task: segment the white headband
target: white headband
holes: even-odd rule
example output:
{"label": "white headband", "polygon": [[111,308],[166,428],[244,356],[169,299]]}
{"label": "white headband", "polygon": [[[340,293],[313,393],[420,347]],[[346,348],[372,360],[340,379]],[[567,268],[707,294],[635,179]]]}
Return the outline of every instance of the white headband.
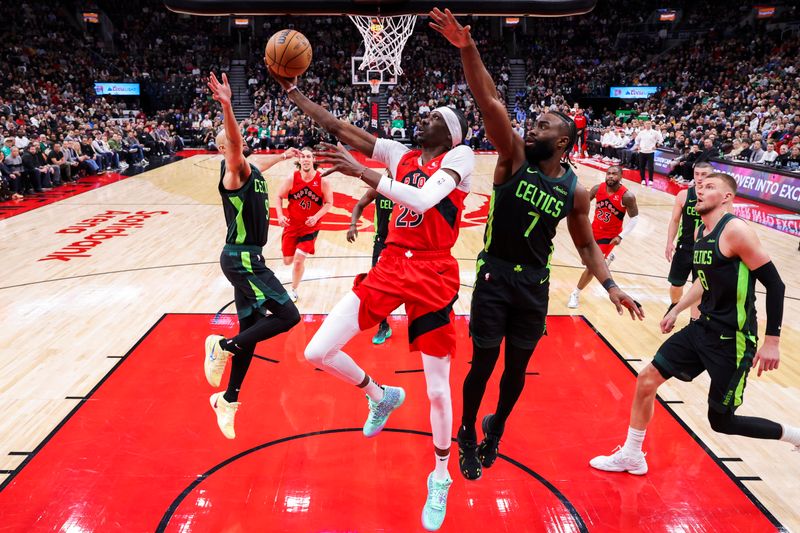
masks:
{"label": "white headband", "polygon": [[452,138],[452,147],[458,146],[462,141],[462,130],[460,122],[457,116],[453,110],[445,105],[434,109],[435,112],[439,112],[441,114],[445,121]]}

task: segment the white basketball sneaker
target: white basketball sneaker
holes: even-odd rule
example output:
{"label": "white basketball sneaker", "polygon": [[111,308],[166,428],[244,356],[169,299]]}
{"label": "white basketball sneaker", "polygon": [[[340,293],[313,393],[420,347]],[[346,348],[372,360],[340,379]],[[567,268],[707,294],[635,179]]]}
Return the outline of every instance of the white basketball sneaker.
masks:
{"label": "white basketball sneaker", "polygon": [[240,405],[240,402],[227,402],[224,398],[224,392],[218,392],[210,396],[210,404],[216,415],[218,425],[221,431],[226,438],[231,439],[235,439],[234,421],[236,413]]}
{"label": "white basketball sneaker", "polygon": [[295,290],[290,288],[287,292],[288,292],[290,300],[295,304],[298,300],[298,295],[296,291]]}
{"label": "white basketball sneaker", "polygon": [[614,472],[628,472],[635,475],[643,475],[647,473],[648,468],[644,453],[640,452],[632,454],[623,450],[621,446],[618,446],[610,456],[598,456],[590,460],[590,465],[594,468],[605,471]]}
{"label": "white basketball sneaker", "polygon": [[205,341],[204,373],[209,384],[214,387],[218,387],[225,369],[227,362],[233,353],[222,349],[220,342],[225,337],[218,335],[209,335]]}
{"label": "white basketball sneaker", "polygon": [[578,308],[579,304],[579,301],[580,293],[576,291],[574,291],[569,295],[569,300],[567,306],[568,308],[573,309]]}

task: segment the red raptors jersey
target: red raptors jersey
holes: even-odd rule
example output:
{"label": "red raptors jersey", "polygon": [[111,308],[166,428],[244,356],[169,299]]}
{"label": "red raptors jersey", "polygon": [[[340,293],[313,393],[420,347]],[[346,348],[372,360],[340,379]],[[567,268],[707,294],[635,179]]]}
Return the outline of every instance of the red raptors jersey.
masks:
{"label": "red raptors jersey", "polygon": [[587,120],[585,115],[583,114],[578,114],[580,115],[576,115],[573,119],[575,123],[576,127],[576,129],[580,131],[581,130],[585,129],[587,125]]}
{"label": "red raptors jersey", "polygon": [[312,227],[306,226],[306,222],[307,218],[316,214],[322,208],[324,201],[324,197],[321,185],[321,174],[317,171],[311,180],[307,182],[303,180],[300,171],[295,171],[293,177],[293,183],[290,189],[288,196],[289,203],[288,207],[289,229],[296,231],[305,231],[308,233],[319,230],[320,223]]}
{"label": "red raptors jersey", "polygon": [[627,190],[624,185],[620,185],[619,189],[612,193],[608,192],[606,182],[600,184],[595,197],[596,203],[594,218],[592,224],[593,234],[595,238],[614,238],[620,234],[623,226],[623,219],[626,212],[626,208],[622,202],[623,196]]}
{"label": "red raptors jersey", "polygon": [[[430,251],[437,250],[450,250],[457,240],[461,216],[467,192],[456,188],[437,205],[422,215],[396,203],[393,210],[388,236],[386,242],[410,250]],[[396,180],[409,185],[421,188],[429,177],[439,170],[441,162],[447,152],[431,160],[424,166],[419,165],[421,150],[411,150],[402,157],[397,165]]]}

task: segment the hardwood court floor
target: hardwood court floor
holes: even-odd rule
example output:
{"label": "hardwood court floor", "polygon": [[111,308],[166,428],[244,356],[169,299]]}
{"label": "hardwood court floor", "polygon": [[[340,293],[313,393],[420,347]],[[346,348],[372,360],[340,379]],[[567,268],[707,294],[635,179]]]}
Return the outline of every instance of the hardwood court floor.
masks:
{"label": "hardwood court floor", "polygon": [[[9,531],[26,531],[31,524],[42,530],[58,530],[66,524],[79,531],[416,531],[432,459],[424,378],[418,355],[407,353],[406,317],[392,317],[393,337],[381,347],[371,346],[371,332],[363,332],[346,346],[361,358],[379,381],[405,387],[407,399],[380,436],[365,440],[360,429],[366,410],[363,394],[314,370],[303,360],[303,348],[325,317],[311,314],[287,336],[259,344],[237,418],[237,438],[230,442],[219,433],[206,399],[212,390],[198,370],[201,358],[194,347],[210,332],[228,335],[237,330],[234,315],[168,314],[163,317],[45,444],[0,495],[0,512]],[[474,531],[478,521],[488,531],[661,531],[665,525],[703,530],[761,531],[773,528],[771,520],[668,411],[669,405],[658,405],[658,420],[652,426],[651,473],[644,477],[601,473],[586,467],[586,446],[613,446],[618,436],[614,426],[625,423],[632,371],[581,317],[554,316],[529,371],[530,388],[502,445],[503,457],[476,482],[466,482],[458,474],[450,493],[445,531]],[[468,318],[455,319],[460,346],[452,362],[452,380],[460,384],[469,368]],[[499,376],[493,377],[480,417],[495,409]],[[152,390],[169,391],[168,398],[140,394],[140,382],[148,382]],[[460,412],[461,400],[457,393],[453,407]]]}
{"label": "hardwood court floor", "polygon": [[[5,408],[0,425],[0,480],[9,476],[85,396],[165,313],[214,313],[231,302],[232,292],[217,263],[224,236],[224,223],[216,189],[219,156],[200,155],[0,221],[4,275],[0,283],[2,336],[0,340],[0,399]],[[636,370],[645,365],[663,339],[657,324],[668,303],[666,275],[669,266],[663,256],[666,227],[673,197],[627,182],[638,198],[643,221],[618,250],[612,269],[618,282],[644,305],[648,317],[642,324],[617,316],[596,282],[584,292],[578,314],[583,314]],[[733,459],[724,463],[787,529],[800,531],[796,502],[800,500],[800,456],[783,443],[755,441],[712,433],[705,418],[707,379],[702,377],[692,384],[676,383],[664,386],[661,395],[675,412],[718,457]],[[800,344],[800,283],[797,274],[797,238],[753,224],[788,285],[780,370],[758,378],[751,376],[741,414],[757,414],[800,425],[800,364],[795,355]],[[345,231],[350,209],[365,188],[351,178],[333,177],[336,206],[317,244],[317,255],[307,261],[306,281],[300,286],[300,312],[324,315],[351,285],[354,274],[368,270],[371,254],[371,219],[367,213],[361,224],[362,233],[355,244],[346,243]],[[480,155],[461,236],[454,250],[462,269],[462,292],[454,310],[460,314],[468,314],[475,257],[481,245],[494,156]],[[550,314],[571,314],[564,304],[580,273],[580,263],[565,228],[561,228],[554,253]],[[583,440],[580,450],[586,460],[597,453],[607,453],[624,439],[625,422],[615,418],[606,421],[618,439]],[[289,280],[289,270],[279,262],[280,229],[273,226],[265,255],[282,280]],[[171,392],[157,389],[146,378],[129,384],[141,398],[162,397],[168,408]],[[632,375],[617,387],[623,412],[635,382]],[[602,173],[584,167],[578,172],[586,188],[599,181]],[[284,175],[293,168],[284,162],[267,173],[270,178]],[[652,456],[667,453],[655,440],[645,443]],[[559,409],[592,410],[592,405],[571,405],[567,398]],[[536,382],[532,380],[521,401],[535,397]],[[764,313],[762,296],[759,300],[762,331]],[[566,367],[561,380],[574,380]],[[167,368],[171,363],[167,353],[160,364]],[[453,391],[461,389],[454,375]],[[581,355],[577,349],[572,354],[579,363]],[[523,446],[520,441],[503,446]]]}

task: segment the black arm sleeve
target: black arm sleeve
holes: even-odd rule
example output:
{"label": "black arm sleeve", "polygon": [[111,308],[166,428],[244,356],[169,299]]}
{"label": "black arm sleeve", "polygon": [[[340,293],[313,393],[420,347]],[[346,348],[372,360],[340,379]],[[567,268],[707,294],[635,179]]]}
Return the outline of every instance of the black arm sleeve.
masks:
{"label": "black arm sleeve", "polygon": [[774,264],[770,261],[752,272],[754,276],[766,288],[766,302],[767,316],[766,335],[779,336],[782,322],[783,314],[785,286]]}

